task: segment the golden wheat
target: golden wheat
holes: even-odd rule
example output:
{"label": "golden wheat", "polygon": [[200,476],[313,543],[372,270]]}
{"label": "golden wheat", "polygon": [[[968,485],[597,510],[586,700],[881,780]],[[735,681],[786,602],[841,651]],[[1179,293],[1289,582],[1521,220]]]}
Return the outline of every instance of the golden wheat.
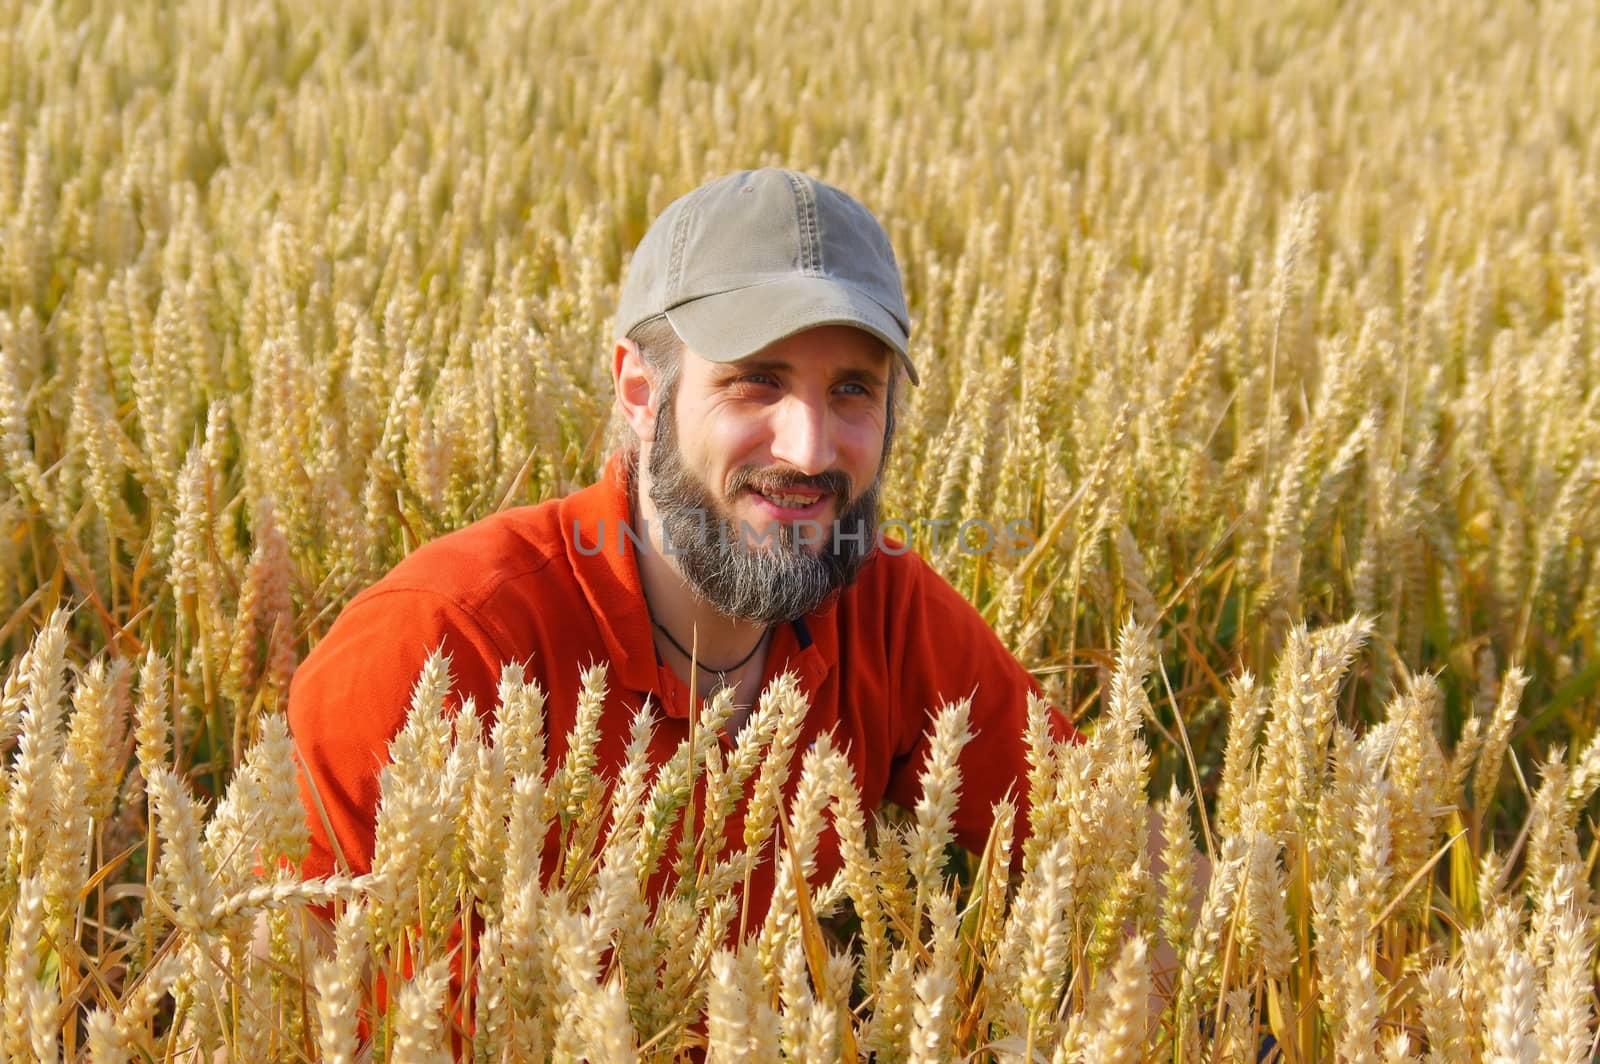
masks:
{"label": "golden wheat", "polygon": [[[778,891],[760,932],[737,931],[736,880],[717,874],[718,832],[700,833],[657,884],[661,853],[644,833],[671,833],[687,818],[684,780],[701,775],[719,747],[699,742],[681,749],[682,769],[650,772],[642,741],[613,779],[596,776],[594,799],[575,805],[523,799],[545,769],[440,716],[448,665],[436,654],[419,678],[406,726],[383,773],[380,865],[359,878],[303,883],[276,870],[304,848],[304,824],[280,783],[287,760],[281,719],[269,717],[229,790],[204,827],[188,789],[166,766],[154,765],[145,781],[161,843],[161,863],[146,905],[167,917],[152,951],[131,930],[98,962],[80,942],[82,1039],[98,1060],[152,1047],[157,1052],[357,1055],[369,1037],[388,1060],[448,1054],[451,1023],[466,1024],[466,1045],[491,1059],[548,1055],[671,1058],[703,1046],[714,1055],[779,1048],[790,1057],[838,1057],[868,1049],[887,1059],[946,1059],[952,1052],[1113,1060],[1211,1052],[1238,1056],[1269,1032],[1289,1058],[1394,1056],[1411,1030],[1443,1058],[1579,1057],[1592,1037],[1593,899],[1576,836],[1578,812],[1590,796],[1555,759],[1529,812],[1526,870],[1515,880],[1491,849],[1475,871],[1472,842],[1459,828],[1465,794],[1434,790],[1420,807],[1412,790],[1416,764],[1445,760],[1434,738],[1439,700],[1403,691],[1364,736],[1339,725],[1305,738],[1336,702],[1368,629],[1362,621],[1323,632],[1292,631],[1271,687],[1268,725],[1253,762],[1300,765],[1287,815],[1275,794],[1252,776],[1227,824],[1218,824],[1211,883],[1197,908],[1184,849],[1190,846],[1192,795],[1178,789],[1164,807],[1165,874],[1143,862],[1141,806],[1123,807],[1149,755],[1137,710],[1151,665],[1150,633],[1124,629],[1110,686],[1109,703],[1086,743],[1051,743],[1038,751],[1029,808],[1045,809],[1063,793],[1074,798],[1032,837],[1014,891],[979,862],[965,871],[918,857],[950,829],[947,802],[959,790],[965,705],[947,707],[921,782],[929,798],[900,825],[880,819],[866,840],[845,826],[845,868],[831,882],[818,879],[811,853],[822,824],[860,825],[861,811],[848,768],[825,737],[808,750],[774,832],[745,852],[779,867]],[[61,932],[46,934],[53,874],[42,852],[15,849],[14,901],[7,907],[6,1037],[15,1054],[76,1034],[62,1017]],[[512,855],[480,905],[481,862],[466,841],[474,832],[507,833],[525,855],[531,843],[565,826],[569,843],[553,877],[524,874],[525,856]],[[23,735],[59,718],[66,692],[50,666],[61,640],[61,617],[28,651]],[[804,711],[793,683],[774,684],[747,777],[789,757],[769,724]],[[479,806],[459,796],[483,752],[514,756],[528,774],[484,773],[474,784],[502,793]],[[340,910],[331,944],[291,931],[308,906],[332,903]],[[497,740],[516,727],[526,684],[509,675],[502,684]],[[484,920],[472,958],[451,954],[452,928],[476,913]],[[72,692],[73,716],[91,711],[104,670],[84,669]],[[1133,836],[1140,851],[1126,869],[1101,859],[1114,833]],[[986,862],[1003,859],[1012,817],[1001,808]],[[251,922],[261,913],[272,931],[268,950],[250,946]],[[1422,835],[1405,862],[1398,860],[1402,823]],[[836,935],[859,918],[862,954]],[[1440,911],[1461,931],[1457,940],[1435,931]],[[705,724],[727,713],[726,697],[706,706]],[[1428,874],[1440,857],[1468,873]],[[63,743],[54,755],[61,766],[74,760]]]}
{"label": "golden wheat", "polygon": [[[1583,5],[1156,3],[842,5],[821,0],[434,5],[0,0],[0,957],[4,1056],[126,1061],[225,1048],[244,1059],[475,1056],[744,1057],[1255,1059],[1268,1034],[1287,1059],[1587,1059],[1594,1039],[1594,838],[1585,813],[1600,782],[1600,223],[1600,25]],[[1036,705],[1023,804],[998,808],[987,854],[947,861],[965,722],[946,709],[920,803],[901,817],[866,809],[837,752],[796,748],[805,705],[791,681],[768,689],[730,756],[710,741],[732,707],[708,702],[697,734],[663,766],[643,762],[648,716],[616,777],[593,772],[604,667],[586,673],[578,729],[559,764],[545,758],[542,690],[508,668],[488,727],[445,715],[446,663],[430,662],[386,772],[374,874],[302,884],[280,868],[306,845],[280,706],[294,665],[350,596],[417,544],[500,507],[546,499],[593,479],[606,453],[608,317],[626,251],[669,199],[715,173],[755,163],[793,164],[853,191],[885,220],[906,276],[924,385],[905,395],[884,507],[1088,731],[1082,746],[1053,744]],[[962,551],[956,533],[970,520],[1025,523],[1022,550]],[[811,840],[829,824],[846,862],[834,881],[811,882]],[[755,865],[782,866],[764,922],[745,908]],[[452,927],[477,918],[479,933],[451,977]],[[540,876],[543,839],[562,837],[558,876]]]}

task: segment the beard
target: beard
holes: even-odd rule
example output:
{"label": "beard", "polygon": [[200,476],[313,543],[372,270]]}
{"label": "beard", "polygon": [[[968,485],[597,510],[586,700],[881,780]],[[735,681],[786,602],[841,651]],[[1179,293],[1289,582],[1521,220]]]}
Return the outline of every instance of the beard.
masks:
{"label": "beard", "polygon": [[[810,477],[790,470],[742,467],[731,473],[721,498],[685,465],[675,437],[675,405],[668,400],[661,409],[648,463],[651,479],[650,494],[678,569],[695,593],[721,614],[734,620],[769,625],[806,616],[853,582],[876,543],[880,477],[852,501],[850,478],[837,470]],[[733,516],[732,507],[748,487],[769,493],[800,488],[815,490],[832,499],[836,521],[821,530],[821,543],[803,542],[799,532],[803,524],[779,521],[757,538],[766,548],[747,543],[747,524]]]}

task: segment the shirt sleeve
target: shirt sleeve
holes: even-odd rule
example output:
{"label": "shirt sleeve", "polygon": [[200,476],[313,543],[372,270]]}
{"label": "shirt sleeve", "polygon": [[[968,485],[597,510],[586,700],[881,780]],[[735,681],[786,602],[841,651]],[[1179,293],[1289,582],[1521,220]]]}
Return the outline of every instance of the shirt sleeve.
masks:
{"label": "shirt sleeve", "polygon": [[414,686],[430,654],[441,647],[448,658],[453,684],[452,712],[469,695],[480,712],[492,713],[497,693],[500,652],[469,614],[433,591],[398,587],[357,597],[299,667],[291,683],[287,714],[298,762],[300,796],[307,815],[312,845],[301,872],[308,878],[338,873],[361,874],[371,871],[381,768],[389,761],[388,746],[405,722]]}
{"label": "shirt sleeve", "polygon": [[[1042,694],[1038,683],[1018,662],[975,608],[925,562],[918,559],[903,618],[898,721],[901,729],[887,793],[890,800],[911,809],[921,794],[920,776],[927,761],[935,716],[943,705],[971,697],[969,728],[973,736],[962,752],[960,793],[953,825],[957,841],[972,852],[982,852],[992,828],[994,804],[1009,796],[1017,804],[1019,836],[1026,825],[1027,715],[1029,696]],[[1053,731],[1058,739],[1076,738],[1075,730],[1056,706],[1049,709]]]}

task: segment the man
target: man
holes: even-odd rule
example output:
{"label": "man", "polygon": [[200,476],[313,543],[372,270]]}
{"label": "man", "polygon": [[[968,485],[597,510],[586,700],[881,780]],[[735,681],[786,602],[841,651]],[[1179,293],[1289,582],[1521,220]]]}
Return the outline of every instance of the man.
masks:
{"label": "man", "polygon": [[[663,718],[654,738],[652,761],[663,761],[689,733],[690,693],[727,685],[739,707],[723,740],[730,744],[763,685],[786,670],[795,673],[812,706],[799,744],[828,731],[852,761],[865,805],[914,804],[933,714],[944,702],[974,696],[956,835],[968,848],[982,848],[995,800],[1021,789],[1027,695],[1037,687],[969,604],[921,559],[877,535],[877,491],[893,437],[895,392],[903,377],[917,382],[901,280],[887,236],[867,210],[845,193],[801,174],[767,168],[712,180],[669,206],[649,229],[633,257],[621,297],[611,369],[627,443],[610,461],[600,482],[565,498],[501,513],[423,547],[353,601],[299,669],[290,693],[289,718],[303,762],[301,787],[314,839],[305,874],[370,870],[380,762],[403,721],[414,679],[431,650],[444,646],[459,693],[491,713],[502,662],[523,662],[545,691],[550,762],[563,757],[585,665],[604,661],[610,667],[599,751],[601,772],[620,764],[631,716],[648,700]],[[769,861],[751,899],[759,910],[772,879]],[[824,874],[837,866],[837,854],[822,853]]]}

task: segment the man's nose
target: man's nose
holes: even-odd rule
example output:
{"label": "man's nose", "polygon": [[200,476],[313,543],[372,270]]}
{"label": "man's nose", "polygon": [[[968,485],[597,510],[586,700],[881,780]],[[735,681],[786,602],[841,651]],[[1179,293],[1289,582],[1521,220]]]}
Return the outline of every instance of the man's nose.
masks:
{"label": "man's nose", "polygon": [[774,435],[771,450],[774,458],[809,476],[818,475],[834,467],[837,455],[830,420],[830,413],[824,404],[813,403],[791,396],[781,403],[775,414]]}

